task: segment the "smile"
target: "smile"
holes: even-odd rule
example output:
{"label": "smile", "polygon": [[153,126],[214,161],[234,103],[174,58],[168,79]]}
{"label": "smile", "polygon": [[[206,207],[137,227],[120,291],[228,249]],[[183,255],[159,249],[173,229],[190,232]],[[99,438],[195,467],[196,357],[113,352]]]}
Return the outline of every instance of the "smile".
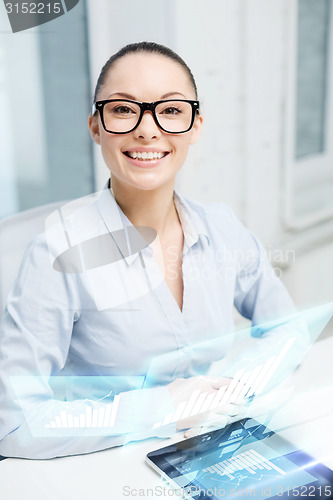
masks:
{"label": "smile", "polygon": [[170,153],[168,152],[155,152],[149,151],[151,152],[129,151],[125,151],[124,154],[130,158],[139,160],[146,161],[154,160],[163,158]]}

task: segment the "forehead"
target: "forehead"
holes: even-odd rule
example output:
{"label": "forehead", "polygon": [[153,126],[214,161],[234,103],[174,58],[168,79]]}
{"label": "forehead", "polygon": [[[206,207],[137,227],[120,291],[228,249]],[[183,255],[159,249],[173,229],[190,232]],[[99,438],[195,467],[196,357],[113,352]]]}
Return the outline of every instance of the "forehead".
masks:
{"label": "forehead", "polygon": [[188,75],[185,69],[177,62],[163,55],[142,53],[140,54],[128,54],[117,61],[111,67],[107,75],[100,93],[100,98],[107,98],[109,95],[117,92],[130,94],[138,100],[157,100],[162,96],[171,92],[179,92],[189,99],[195,99],[194,91]]}

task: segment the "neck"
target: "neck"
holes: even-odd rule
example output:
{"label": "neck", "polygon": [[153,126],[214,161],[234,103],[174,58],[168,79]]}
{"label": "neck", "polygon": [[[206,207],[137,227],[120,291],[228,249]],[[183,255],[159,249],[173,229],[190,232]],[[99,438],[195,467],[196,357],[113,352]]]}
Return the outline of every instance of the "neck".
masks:
{"label": "neck", "polygon": [[153,190],[141,190],[129,185],[124,186],[123,184],[118,182],[117,178],[112,178],[112,190],[115,198],[122,211],[134,226],[146,226],[154,228],[160,235],[164,233],[167,227],[174,223],[179,224],[178,215],[173,200],[174,182],[170,183]]}

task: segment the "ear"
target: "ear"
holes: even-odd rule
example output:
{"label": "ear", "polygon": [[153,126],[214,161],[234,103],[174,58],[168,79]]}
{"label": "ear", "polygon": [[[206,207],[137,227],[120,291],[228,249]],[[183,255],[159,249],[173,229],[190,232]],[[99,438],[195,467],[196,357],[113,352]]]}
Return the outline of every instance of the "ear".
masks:
{"label": "ear", "polygon": [[90,132],[92,138],[96,144],[100,145],[100,131],[98,119],[98,114],[96,113],[93,115],[90,114],[88,120],[88,124]]}
{"label": "ear", "polygon": [[192,133],[191,136],[190,144],[194,144],[199,138],[201,134],[203,123],[203,117],[201,114],[197,114],[195,118],[193,126],[191,132]]}

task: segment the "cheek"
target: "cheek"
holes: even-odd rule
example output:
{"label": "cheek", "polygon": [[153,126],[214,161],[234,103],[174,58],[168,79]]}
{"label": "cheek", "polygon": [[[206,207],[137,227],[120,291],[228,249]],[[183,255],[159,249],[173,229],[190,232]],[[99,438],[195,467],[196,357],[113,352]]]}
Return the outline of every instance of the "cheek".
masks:
{"label": "cheek", "polygon": [[119,166],[119,160],[118,160],[116,151],[117,151],[113,145],[107,142],[105,143],[101,143],[101,150],[105,165],[111,171],[118,171],[119,169],[118,164]]}
{"label": "cheek", "polygon": [[187,155],[190,144],[190,138],[188,137],[187,136],[185,141],[185,138],[180,138],[183,140],[179,140],[176,144],[175,142],[175,148],[178,155],[178,158],[182,161],[184,161]]}
{"label": "cheek", "polygon": [[101,146],[103,157],[106,159],[110,158],[109,159],[118,157],[122,154],[121,151],[120,138],[119,138],[115,136],[109,136],[105,137],[106,136],[101,136]]}

